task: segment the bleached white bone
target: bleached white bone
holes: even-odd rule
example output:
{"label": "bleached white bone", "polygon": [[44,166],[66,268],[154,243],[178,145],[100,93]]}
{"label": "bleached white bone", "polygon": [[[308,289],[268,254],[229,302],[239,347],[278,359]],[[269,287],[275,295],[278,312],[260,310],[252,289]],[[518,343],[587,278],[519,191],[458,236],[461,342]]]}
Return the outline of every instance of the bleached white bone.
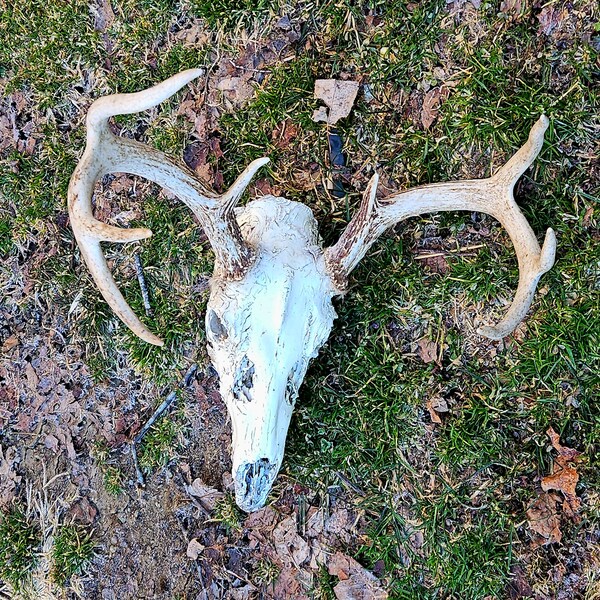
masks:
{"label": "bleached white bone", "polygon": [[504,319],[498,325],[482,327],[479,333],[497,340],[509,334],[528,313],[540,276],[553,266],[556,243],[554,232],[549,228],[542,248],[513,198],[513,186],[539,153],[548,121],[543,115],[533,127],[526,144],[492,178],[433,184],[411,189],[377,201],[377,174],[368,183],[361,206],[335,245],[324,250],[318,237],[316,222],[308,206],[282,198],[266,196],[235,210],[234,206],[256,172],[268,159],[257,159],[250,164],[227,193],[217,196],[198,181],[192,172],[145,145],[112,135],[107,122],[112,115],[136,112],[158,104],[201,73],[201,69],[185,71],[148,90],[134,94],[120,94],[99,99],[90,108],[87,120],[87,146],[71,179],[68,195],[70,221],[83,257],[107,303],[132,331],[150,343],[162,345],[162,341],[142,324],[118,291],[100,247],[101,240],[123,242],[143,239],[152,234],[148,229],[121,229],[101,223],[93,217],[91,200],[95,183],[106,173],[127,172],[148,178],[174,193],[197,215],[215,251],[215,266],[206,316],[208,350],[220,378],[220,389],[233,423],[232,460],[237,504],[248,512],[262,507],[280,467],[293,407],[309,363],[329,337],[335,315],[331,298],[344,292],[349,274],[381,234],[399,221],[426,212],[454,210],[480,211],[496,217],[507,230],[517,253],[520,275],[516,296]]}

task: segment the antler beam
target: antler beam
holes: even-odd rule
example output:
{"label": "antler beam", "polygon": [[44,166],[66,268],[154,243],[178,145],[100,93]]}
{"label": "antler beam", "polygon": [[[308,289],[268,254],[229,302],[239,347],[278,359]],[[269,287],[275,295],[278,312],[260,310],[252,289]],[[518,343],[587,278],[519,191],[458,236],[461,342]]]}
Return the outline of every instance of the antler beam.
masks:
{"label": "antler beam", "polygon": [[531,304],[539,278],[553,266],[557,240],[552,229],[547,230],[544,243],[541,249],[532,229],[514,200],[513,189],[518,179],[533,162],[541,150],[545,132],[548,126],[548,119],[543,115],[532,128],[527,142],[495,175],[487,179],[432,184],[407,190],[378,201],[376,197],[378,174],[373,175],[364,193],[361,205],[337,243],[325,251],[326,261],[336,286],[341,294],[346,287],[349,274],[355,268],[371,246],[385,231],[399,222],[410,217],[429,212],[462,210],[475,211],[490,214],[506,228],[516,251],[519,268],[519,282],[515,297],[505,317],[496,326],[485,326],[478,329],[478,333],[492,339],[500,339],[511,333],[525,316]]}
{"label": "antler beam", "polygon": [[162,341],[145,327],[126,303],[111,274],[101,249],[100,241],[126,242],[144,239],[152,235],[149,229],[121,229],[98,221],[92,214],[92,197],[95,184],[105,174],[120,172],[135,174],[155,182],[181,199],[195,214],[205,230],[215,253],[215,272],[225,279],[241,279],[255,260],[255,252],[243,239],[234,214],[235,205],[258,169],[269,161],[268,157],[253,161],[224,195],[219,196],[209,190],[187,169],[177,164],[162,153],[138,142],[113,135],[108,126],[108,119],[113,115],[134,113],[153,107],[166,99],[192,80],[204,73],[201,69],[189,69],[153,87],[138,93],[113,95],[98,99],[90,107],[87,118],[87,142],[85,150],[71,178],[68,193],[68,205],[71,224],[83,257],[99,289],[107,302],[131,330],[149,343],[162,346]]}

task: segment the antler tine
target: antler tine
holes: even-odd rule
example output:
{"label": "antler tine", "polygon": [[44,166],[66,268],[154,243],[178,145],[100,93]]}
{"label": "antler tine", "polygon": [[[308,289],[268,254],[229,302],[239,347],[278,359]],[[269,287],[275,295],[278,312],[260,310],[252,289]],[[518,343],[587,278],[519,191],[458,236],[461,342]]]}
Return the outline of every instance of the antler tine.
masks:
{"label": "antler tine", "polygon": [[203,74],[203,69],[191,69],[180,73],[149,89],[131,94],[117,94],[97,99],[89,109],[87,117],[87,139],[86,148],[71,178],[68,193],[68,204],[71,224],[83,257],[104,298],[115,312],[132,331],[149,343],[162,346],[162,341],[148,330],[135,315],[119,291],[101,251],[100,241],[125,242],[148,238],[152,233],[147,229],[121,229],[98,221],[93,215],[91,202],[95,183],[106,173],[126,172],[141,176],[160,185],[178,197],[192,209],[205,230],[215,253],[215,270],[221,277],[233,279],[242,277],[254,262],[255,253],[243,240],[234,214],[233,207],[258,169],[269,161],[265,158],[253,161],[243,172],[228,192],[220,196],[209,190],[185,167],[180,166],[162,153],[141,143],[113,135],[108,126],[108,119],[113,115],[134,113],[153,107],[169,97],[193,79]]}
{"label": "antler tine", "polygon": [[556,238],[553,229],[548,229],[541,250],[533,231],[514,200],[513,188],[517,180],[533,162],[541,150],[545,132],[548,126],[548,119],[543,115],[531,130],[528,141],[493,178],[433,184],[410,189],[378,201],[375,196],[376,174],[370,181],[359,209],[335,245],[326,250],[326,261],[334,284],[341,293],[345,290],[348,275],[358,264],[373,243],[390,227],[407,218],[428,212],[462,210],[481,212],[492,215],[506,228],[516,251],[519,268],[519,283],[512,303],[504,318],[496,326],[483,326],[477,332],[492,339],[500,339],[512,332],[526,314],[531,304],[539,278],[553,266],[556,248]]}

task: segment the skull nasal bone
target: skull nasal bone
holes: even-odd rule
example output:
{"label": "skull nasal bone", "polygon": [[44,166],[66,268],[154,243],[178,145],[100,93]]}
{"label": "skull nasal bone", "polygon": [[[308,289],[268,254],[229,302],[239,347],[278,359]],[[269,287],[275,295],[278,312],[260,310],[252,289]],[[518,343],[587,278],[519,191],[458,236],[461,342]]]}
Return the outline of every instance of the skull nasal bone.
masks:
{"label": "skull nasal bone", "polygon": [[270,490],[277,471],[277,466],[270,462],[268,458],[262,458],[257,461],[250,463],[244,463],[238,468],[234,482],[236,489],[236,501],[241,508],[247,512],[251,512],[262,507]]}

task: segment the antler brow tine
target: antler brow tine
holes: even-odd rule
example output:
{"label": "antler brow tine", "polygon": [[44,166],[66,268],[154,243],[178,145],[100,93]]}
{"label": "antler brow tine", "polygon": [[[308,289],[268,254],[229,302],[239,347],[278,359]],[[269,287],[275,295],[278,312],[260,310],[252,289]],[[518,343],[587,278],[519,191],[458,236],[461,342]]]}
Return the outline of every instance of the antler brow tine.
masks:
{"label": "antler brow tine", "polygon": [[543,146],[544,134],[548,126],[548,119],[543,114],[532,128],[527,141],[495,175],[488,179],[459,181],[426,185],[410,189],[377,201],[373,189],[377,182],[376,176],[369,182],[360,207],[335,245],[326,250],[326,260],[333,283],[341,293],[345,287],[350,272],[355,268],[371,246],[386,230],[404,219],[424,213],[442,211],[465,210],[490,214],[505,227],[514,246],[519,266],[519,283],[512,303],[504,318],[496,326],[485,326],[478,329],[478,333],[493,339],[500,339],[511,333],[525,316],[532,302],[539,278],[554,265],[556,238],[553,229],[547,229],[544,243],[541,249],[532,228],[514,200],[513,188],[519,178],[533,162]]}
{"label": "antler brow tine", "polygon": [[151,108],[168,98],[193,79],[203,74],[203,69],[192,69],[182,72],[147,90],[129,94],[117,94],[100,98],[91,105],[86,119],[87,129],[86,148],[71,178],[68,191],[68,205],[71,224],[83,258],[104,298],[119,317],[134,333],[149,343],[162,346],[163,341],[147,329],[130,308],[120,292],[111,274],[100,246],[101,241],[126,242],[144,239],[152,235],[148,229],[121,229],[98,221],[93,215],[91,202],[95,184],[105,173],[126,172],[144,177],[166,188],[190,207],[204,228],[215,253],[215,271],[225,278],[240,278],[250,267],[255,259],[254,251],[243,240],[234,214],[233,207],[258,169],[268,162],[267,158],[254,160],[244,171],[228,192],[220,196],[209,190],[186,168],[179,165],[159,151],[138,142],[113,135],[108,126],[108,118],[120,114],[130,114]]}

